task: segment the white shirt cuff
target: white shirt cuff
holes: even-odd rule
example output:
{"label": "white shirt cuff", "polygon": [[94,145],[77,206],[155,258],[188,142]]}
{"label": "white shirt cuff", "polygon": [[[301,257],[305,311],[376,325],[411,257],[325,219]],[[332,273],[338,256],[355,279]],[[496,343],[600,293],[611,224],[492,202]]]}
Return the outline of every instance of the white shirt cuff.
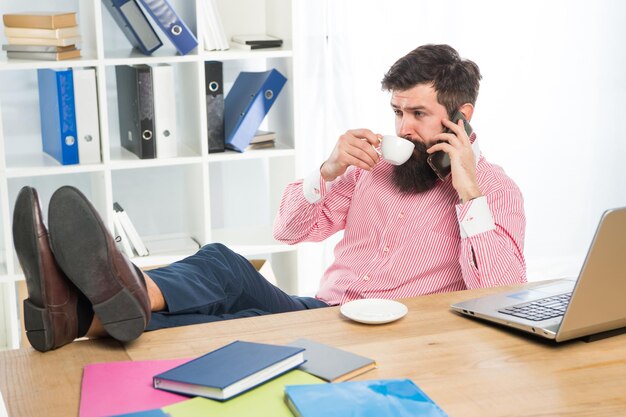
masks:
{"label": "white shirt cuff", "polygon": [[457,205],[456,209],[458,221],[459,221],[461,238],[471,237],[476,235],[482,233],[495,229],[495,223],[491,212],[487,203],[487,199],[485,196],[481,196],[469,201],[466,203]]}
{"label": "white shirt cuff", "polygon": [[331,183],[327,183],[321,176],[320,170],[317,169],[303,179],[303,193],[304,197],[310,204],[314,204],[320,201],[326,193],[330,189]]}

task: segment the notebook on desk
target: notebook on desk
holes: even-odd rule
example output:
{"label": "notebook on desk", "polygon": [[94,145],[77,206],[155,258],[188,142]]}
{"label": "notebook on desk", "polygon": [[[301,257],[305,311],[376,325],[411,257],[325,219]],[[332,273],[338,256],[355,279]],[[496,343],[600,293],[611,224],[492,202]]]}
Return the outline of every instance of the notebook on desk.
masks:
{"label": "notebook on desk", "polygon": [[557,280],[546,283],[538,282],[522,289],[469,300],[453,304],[450,308],[462,314],[487,320],[518,329],[559,342],[584,336],[599,335],[606,335],[623,330],[626,326],[626,207],[604,211],[578,277],[579,278]]}

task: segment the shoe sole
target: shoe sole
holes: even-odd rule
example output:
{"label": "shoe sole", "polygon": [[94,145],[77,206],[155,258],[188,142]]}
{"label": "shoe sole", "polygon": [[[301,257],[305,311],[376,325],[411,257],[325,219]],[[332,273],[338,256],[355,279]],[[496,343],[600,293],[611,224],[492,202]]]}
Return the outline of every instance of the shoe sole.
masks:
{"label": "shoe sole", "polygon": [[[69,278],[92,303],[94,312],[99,318],[108,334],[114,338],[124,342],[134,340],[142,334],[147,324],[147,318],[139,302],[127,288],[118,281],[110,261],[110,249],[106,237],[109,232],[101,221],[99,215],[83,194],[72,187],[62,187],[54,193],[50,201],[48,221],[51,245],[58,263]],[[102,301],[103,291],[113,293]]]}
{"label": "shoe sole", "polygon": [[[24,268],[24,273],[30,298],[23,301],[24,313],[24,323],[27,338],[32,346],[39,351],[44,352],[52,349],[54,345],[54,328],[52,324],[53,320],[49,309],[44,307],[45,291],[38,254],[39,252],[37,231],[35,224],[35,214],[32,209],[38,202],[32,189],[28,189],[20,192],[17,199],[14,210],[13,231],[14,246],[21,265],[28,265],[28,268]],[[23,193],[29,193],[25,197]]]}

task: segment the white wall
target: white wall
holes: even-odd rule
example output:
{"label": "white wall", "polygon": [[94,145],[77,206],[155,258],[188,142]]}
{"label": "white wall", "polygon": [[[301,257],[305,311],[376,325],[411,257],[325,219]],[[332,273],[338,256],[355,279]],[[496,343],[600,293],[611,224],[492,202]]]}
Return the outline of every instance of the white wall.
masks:
{"label": "white wall", "polygon": [[[381,133],[393,132],[393,118],[389,106],[389,94],[380,91],[380,79],[394,61],[422,43],[447,43],[478,64],[483,75],[481,90],[472,122],[486,157],[492,162],[502,165],[524,192],[527,218],[526,253],[529,280],[577,275],[601,213],[606,208],[626,205],[626,172],[622,161],[626,156],[626,130],[622,121],[626,100],[626,2],[615,0],[584,1],[580,0],[529,0],[522,2],[487,0],[327,0],[327,21],[313,18],[304,21],[304,42],[311,43],[306,52],[317,54],[316,64],[308,66],[298,77],[311,80],[309,105],[326,106],[327,120],[310,120],[309,136],[303,140],[312,148],[310,155],[328,155],[339,134],[349,128],[366,127]],[[319,47],[320,26],[327,28],[328,42],[323,48]],[[304,164],[309,171],[320,166],[323,156],[309,160]],[[313,94],[313,86],[326,89],[323,101]],[[315,287],[318,277],[309,277],[310,289]],[[311,2],[306,7],[320,8],[320,2]]]}

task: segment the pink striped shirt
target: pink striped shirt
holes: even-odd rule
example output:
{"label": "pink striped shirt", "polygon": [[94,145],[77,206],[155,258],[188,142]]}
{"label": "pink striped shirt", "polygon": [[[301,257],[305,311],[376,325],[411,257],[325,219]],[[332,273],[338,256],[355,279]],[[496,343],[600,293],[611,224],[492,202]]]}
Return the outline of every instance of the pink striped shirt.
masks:
{"label": "pink striped shirt", "polygon": [[526,282],[523,252],[525,221],[522,196],[519,189],[500,167],[490,164],[481,156],[477,164],[477,180],[483,196],[462,205],[449,177],[427,192],[419,194],[403,194],[397,191],[391,180],[393,166],[382,160],[370,172],[353,167],[331,183],[325,183],[318,172],[304,180],[292,183],[285,190],[274,226],[275,239],[292,244],[305,241],[321,241],[341,230],[345,233],[333,252],[336,258],[324,274],[316,297],[331,305],[341,304],[360,298],[380,298],[393,299],[442,292]]}

